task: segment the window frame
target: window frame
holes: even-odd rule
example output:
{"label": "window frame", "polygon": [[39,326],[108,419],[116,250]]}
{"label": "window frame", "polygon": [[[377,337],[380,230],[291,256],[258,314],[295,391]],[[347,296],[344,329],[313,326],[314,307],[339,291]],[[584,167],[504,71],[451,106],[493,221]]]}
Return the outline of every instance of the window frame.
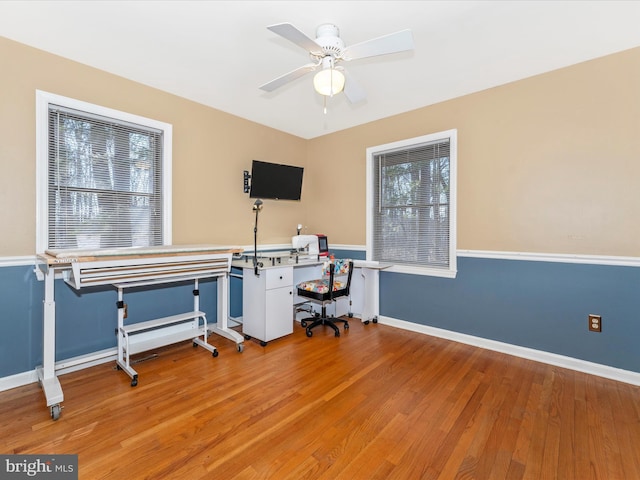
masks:
{"label": "window frame", "polygon": [[48,204],[48,162],[49,136],[48,119],[49,105],[53,104],[124,122],[131,123],[163,131],[162,188],[163,219],[162,234],[162,245],[172,245],[172,125],[164,122],[97,105],[44,91],[36,90],[36,251],[43,254],[48,248],[48,217],[49,213]]}
{"label": "window frame", "polygon": [[435,133],[366,148],[366,261],[373,261],[374,215],[375,204],[374,195],[376,185],[373,184],[375,178],[374,171],[374,160],[376,155],[413,148],[421,145],[438,141],[448,138],[450,151],[450,179],[449,214],[449,268],[440,268],[416,265],[404,265],[394,264],[384,272],[391,272],[451,278],[455,278],[457,274],[457,128]]}

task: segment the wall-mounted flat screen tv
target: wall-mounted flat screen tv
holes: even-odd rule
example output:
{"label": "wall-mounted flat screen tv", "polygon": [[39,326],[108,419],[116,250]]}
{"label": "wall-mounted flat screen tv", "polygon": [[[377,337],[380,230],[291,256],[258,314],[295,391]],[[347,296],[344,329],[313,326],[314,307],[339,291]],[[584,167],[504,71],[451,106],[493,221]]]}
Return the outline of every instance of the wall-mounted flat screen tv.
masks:
{"label": "wall-mounted flat screen tv", "polygon": [[303,168],[301,167],[279,164],[253,160],[252,164],[250,194],[250,198],[289,200],[300,200],[303,175]]}

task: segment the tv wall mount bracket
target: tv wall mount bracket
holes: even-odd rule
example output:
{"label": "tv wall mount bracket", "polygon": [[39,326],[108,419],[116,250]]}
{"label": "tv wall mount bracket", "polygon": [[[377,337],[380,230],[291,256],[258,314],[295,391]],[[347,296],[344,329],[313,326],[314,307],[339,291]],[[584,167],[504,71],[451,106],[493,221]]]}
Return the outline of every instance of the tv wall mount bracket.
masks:
{"label": "tv wall mount bracket", "polygon": [[249,181],[251,177],[250,172],[246,170],[243,172],[244,188],[244,193],[249,193],[250,191],[250,185]]}

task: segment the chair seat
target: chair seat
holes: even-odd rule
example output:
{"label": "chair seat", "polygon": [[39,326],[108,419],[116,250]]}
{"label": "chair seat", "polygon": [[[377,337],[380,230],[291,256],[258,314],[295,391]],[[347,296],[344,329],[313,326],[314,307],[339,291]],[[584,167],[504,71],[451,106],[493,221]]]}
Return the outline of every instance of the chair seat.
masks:
{"label": "chair seat", "polygon": [[[302,282],[296,286],[297,288],[304,291],[323,294],[328,293],[330,288],[328,279],[319,279],[315,280],[311,280]],[[345,282],[339,281],[334,279],[333,292],[344,289],[346,286]]]}
{"label": "chair seat", "polygon": [[[324,263],[322,271],[323,278],[301,282],[297,286],[298,295],[307,299],[312,302],[319,303],[323,306],[320,315],[316,313],[312,317],[301,320],[301,324],[306,330],[306,335],[309,337],[313,336],[312,329],[320,325],[326,325],[333,329],[336,337],[340,337],[340,331],[336,324],[338,321],[343,323],[346,331],[349,327],[348,321],[341,318],[327,317],[326,306],[336,301],[336,299],[350,295],[350,288],[353,266],[352,260],[332,260]],[[347,282],[337,280],[337,275],[347,276]],[[311,325],[307,325],[307,321],[312,321]]]}

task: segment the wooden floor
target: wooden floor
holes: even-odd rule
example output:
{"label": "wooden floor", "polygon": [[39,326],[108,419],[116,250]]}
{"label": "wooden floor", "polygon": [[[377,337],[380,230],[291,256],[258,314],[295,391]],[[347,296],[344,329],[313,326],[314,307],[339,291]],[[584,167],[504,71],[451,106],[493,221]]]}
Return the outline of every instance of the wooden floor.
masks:
{"label": "wooden floor", "polygon": [[319,330],[309,339],[298,325],[293,335],[262,346],[248,341],[240,354],[232,342],[215,336],[209,340],[220,350],[219,358],[186,342],[159,351],[157,358],[138,363],[139,385],[132,389],[127,375],[107,364],[60,376],[66,400],[60,420],[52,422],[40,388],[35,384],[0,393],[0,453],[79,454],[79,479],[412,479],[640,479],[640,387],[633,386],[377,324],[365,325],[352,318],[350,331],[336,339],[331,332]]}

